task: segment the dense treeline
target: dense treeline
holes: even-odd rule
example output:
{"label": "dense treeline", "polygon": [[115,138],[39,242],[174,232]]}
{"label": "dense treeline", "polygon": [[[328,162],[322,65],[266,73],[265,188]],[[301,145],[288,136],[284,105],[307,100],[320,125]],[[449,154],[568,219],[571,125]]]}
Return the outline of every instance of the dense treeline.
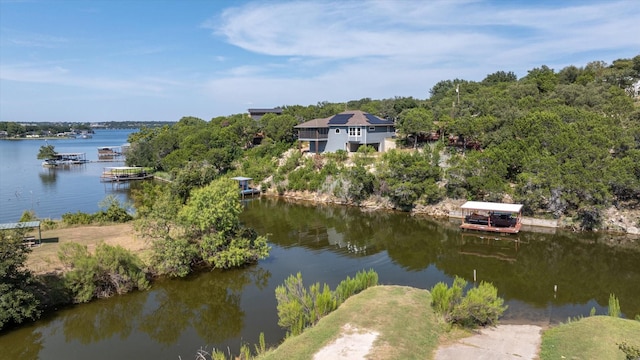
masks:
{"label": "dense treeline", "polygon": [[[182,118],[177,124],[156,129],[145,129],[130,138],[133,146],[127,160],[131,165],[150,166],[177,176],[184,169],[192,169],[190,177],[196,177],[198,171],[211,171],[213,178],[227,173],[249,176],[278,192],[308,190],[338,197],[348,202],[359,203],[373,196],[378,201],[390,201],[396,208],[409,209],[418,204],[436,202],[445,197],[492,201],[514,201],[524,203],[526,213],[552,217],[573,216],[586,230],[598,226],[602,219],[602,210],[607,206],[634,207],[640,200],[640,109],[638,105],[637,83],[640,78],[640,54],[631,59],[618,59],[610,65],[597,60],[581,67],[569,66],[557,71],[546,66],[532,69],[520,80],[513,72],[497,71],[479,82],[456,79],[440,81],[430,89],[430,98],[423,100],[406,97],[378,100],[366,98],[337,104],[324,102],[309,106],[282,106],[284,115],[269,114],[257,122],[242,114],[205,120],[189,117]],[[346,109],[357,109],[395,120],[400,147],[419,149],[413,154],[397,151],[374,157],[366,147],[350,159],[345,152],[312,158],[289,152],[283,157],[282,152],[295,145],[293,126],[306,120],[331,116]],[[257,138],[263,140],[261,146],[255,146]]]}
{"label": "dense treeline", "polygon": [[0,131],[7,131],[7,137],[14,138],[21,138],[27,135],[54,136],[57,134],[75,132],[89,131],[95,129],[138,129],[142,127],[151,128],[174,124],[176,122],[149,122],[127,121],[121,122],[108,122],[92,123],[84,122],[80,123],[76,122],[58,122],[54,123],[48,122],[27,123],[9,122],[0,122]]}

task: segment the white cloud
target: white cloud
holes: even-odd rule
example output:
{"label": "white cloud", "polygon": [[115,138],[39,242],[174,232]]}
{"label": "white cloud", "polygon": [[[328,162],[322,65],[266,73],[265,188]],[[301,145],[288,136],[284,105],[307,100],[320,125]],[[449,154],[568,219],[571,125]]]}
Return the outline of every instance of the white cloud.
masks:
{"label": "white cloud", "polygon": [[[228,9],[204,25],[229,43],[266,59],[272,63],[271,68],[238,66],[221,77],[209,81],[206,87],[213,99],[234,102],[240,99],[266,105],[303,103],[308,104],[323,100],[344,101],[361,97],[383,98],[396,95],[426,97],[431,86],[437,81],[454,78],[481,80],[485,75],[499,70],[514,71],[522,77],[529,69],[545,64],[565,67],[564,59],[573,58],[571,64],[582,66],[581,60],[593,61],[592,54],[604,52],[621,54],[606,62],[640,50],[640,38],[634,30],[640,17],[640,6],[630,1],[608,2],[588,2],[577,5],[557,3],[541,5],[521,3],[474,1],[358,1],[312,2],[290,2],[256,2]],[[271,72],[276,61],[291,70]]]}

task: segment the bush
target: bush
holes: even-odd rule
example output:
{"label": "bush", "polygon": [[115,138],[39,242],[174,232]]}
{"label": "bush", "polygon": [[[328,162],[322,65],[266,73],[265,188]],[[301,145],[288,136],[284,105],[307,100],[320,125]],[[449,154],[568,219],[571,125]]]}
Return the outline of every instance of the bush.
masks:
{"label": "bush", "polygon": [[470,289],[465,296],[457,306],[455,306],[451,314],[451,321],[468,327],[493,325],[497,323],[498,319],[507,308],[503,306],[504,300],[497,296],[497,288],[490,283],[482,282],[478,287]]}
{"label": "bush", "polygon": [[620,317],[621,313],[620,304],[619,306],[619,301],[615,295],[614,294],[610,294],[609,298],[608,311],[608,315],[612,317]]}
{"label": "bush", "polygon": [[628,360],[636,360],[640,359],[640,348],[635,347],[627,344],[626,342],[622,342],[622,343],[617,344],[619,348],[625,355],[625,359]]}
{"label": "bush", "polygon": [[378,275],[372,268],[368,271],[357,272],[355,277],[352,280],[348,275],[345,280],[341,281],[336,288],[335,295],[338,305],[344,302],[348,298],[372,286],[376,286],[378,283]]}
{"label": "bush", "polygon": [[358,272],[354,279],[348,278],[340,283],[336,291],[332,292],[326,283],[322,286],[318,283],[313,284],[308,290],[304,287],[301,273],[299,271],[296,276],[291,275],[286,279],[284,284],[276,288],[277,307],[280,326],[287,329],[288,336],[301,334],[304,329],[317,323],[320,319],[334,310],[347,298],[371,286],[377,285],[378,275],[372,269],[367,272]]}
{"label": "bush", "polygon": [[444,283],[440,282],[431,289],[432,301],[431,305],[437,313],[442,314],[447,322],[461,325],[467,327],[493,325],[497,322],[499,317],[503,314],[507,307],[503,306],[504,300],[497,296],[497,290],[491,283],[481,282],[479,286],[471,289],[463,296],[467,281],[459,277],[456,277],[453,284],[450,288]]}
{"label": "bush", "polygon": [[195,261],[197,254],[195,246],[185,239],[169,239],[155,240],[152,245],[151,266],[157,275],[166,275],[172,277],[185,277],[191,272],[192,266]]}
{"label": "bush", "polygon": [[75,213],[64,213],[62,216],[62,221],[68,225],[87,225],[93,223],[93,215],[79,211]]}
{"label": "bush", "polygon": [[95,297],[102,298],[111,296],[115,294],[124,294],[136,288],[145,290],[149,285],[146,275],[142,268],[142,263],[139,258],[129,251],[119,246],[112,246],[102,243],[96,249],[95,256],[89,253],[86,246],[75,243],[65,243],[60,248],[58,255],[63,264],[70,269],[64,276],[66,285],[72,293],[75,302],[86,302]]}

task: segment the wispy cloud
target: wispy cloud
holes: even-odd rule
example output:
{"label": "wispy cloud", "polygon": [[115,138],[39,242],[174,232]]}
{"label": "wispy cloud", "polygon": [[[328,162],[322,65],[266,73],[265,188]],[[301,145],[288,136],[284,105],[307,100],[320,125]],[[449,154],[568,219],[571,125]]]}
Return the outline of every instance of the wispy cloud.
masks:
{"label": "wispy cloud", "polygon": [[226,76],[208,81],[206,88],[218,99],[232,101],[238,97],[234,90],[242,88],[242,95],[255,103],[257,98],[273,103],[304,101],[352,99],[361,96],[380,97],[398,95],[426,96],[430,87],[437,81],[456,77],[480,80],[487,74],[500,70],[516,71],[523,75],[527,69],[544,64],[559,65],[569,57],[579,62],[579,54],[609,50],[632,53],[640,48],[640,39],[634,30],[640,17],[640,6],[631,1],[542,4],[459,0],[419,2],[414,1],[256,2],[228,9],[203,25],[230,44],[288,67],[287,74],[271,72],[263,68],[252,78],[243,66],[228,70]]}
{"label": "wispy cloud", "polygon": [[6,45],[25,47],[46,48],[56,48],[67,45],[69,41],[68,38],[45,34],[21,34],[13,32],[9,30],[3,30],[9,33],[3,43]]}
{"label": "wispy cloud", "polygon": [[181,83],[171,80],[159,78],[148,77],[133,79],[119,79],[111,77],[94,75],[90,76],[78,75],[69,69],[56,65],[42,65],[32,64],[10,65],[0,64],[0,79],[4,81],[10,81],[31,83],[50,84],[61,86],[67,86],[80,88],[88,90],[113,91],[120,92],[122,96],[134,94],[138,95],[157,96],[161,96],[165,92],[168,87],[178,86],[182,86]]}

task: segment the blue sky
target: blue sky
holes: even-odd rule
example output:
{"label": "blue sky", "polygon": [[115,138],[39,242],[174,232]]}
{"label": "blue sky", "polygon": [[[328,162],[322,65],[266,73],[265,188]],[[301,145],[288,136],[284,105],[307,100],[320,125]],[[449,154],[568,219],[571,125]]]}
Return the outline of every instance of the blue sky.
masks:
{"label": "blue sky", "polygon": [[588,61],[601,60],[607,62],[640,54],[640,1],[492,1],[470,0],[424,1],[401,0],[373,1],[314,1],[96,0],[0,0],[0,121],[177,121],[183,116],[194,116],[207,120],[217,116],[247,112],[247,108],[315,104],[322,101],[341,102],[368,97],[376,99],[405,95],[425,100],[436,81],[458,78],[479,81],[494,71],[512,71],[522,78],[532,68],[547,65],[557,71],[568,65],[584,66]]}

